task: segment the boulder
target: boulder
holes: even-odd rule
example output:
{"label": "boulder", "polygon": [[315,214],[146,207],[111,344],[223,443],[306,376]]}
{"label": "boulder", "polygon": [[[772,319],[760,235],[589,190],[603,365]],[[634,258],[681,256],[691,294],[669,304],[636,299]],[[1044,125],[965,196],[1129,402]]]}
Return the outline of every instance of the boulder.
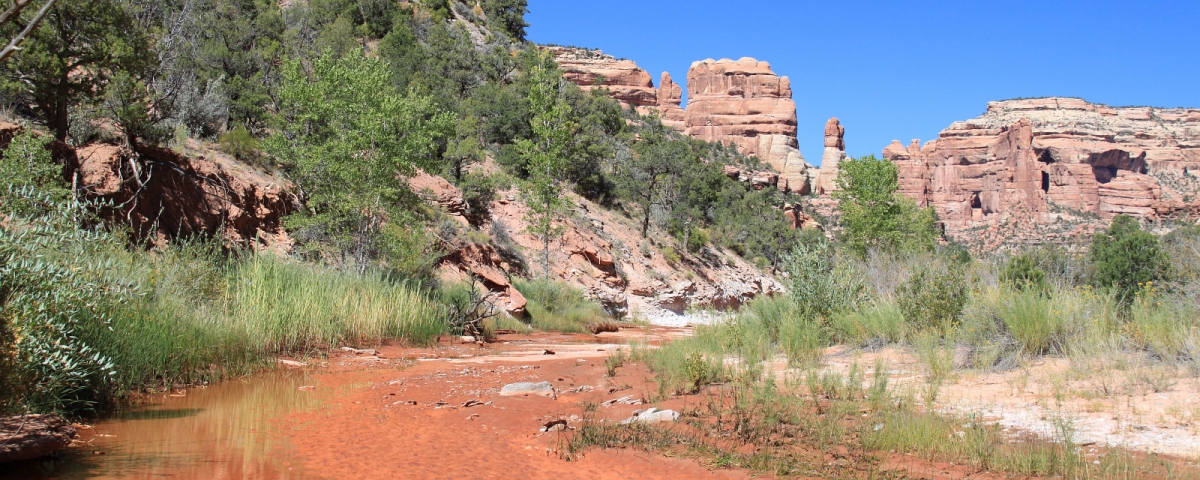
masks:
{"label": "boulder", "polygon": [[510,397],[511,396],[526,396],[531,395],[549,397],[554,397],[555,393],[552,386],[549,382],[544,381],[540,382],[520,382],[505,385],[500,392],[500,396]]}
{"label": "boulder", "polygon": [[620,422],[622,424],[631,424],[635,423],[650,424],[672,422],[677,421],[680,416],[678,412],[671,410],[658,410],[655,406],[643,411],[635,411],[633,415],[629,418]]}
{"label": "boulder", "polygon": [[69,446],[76,433],[75,428],[67,421],[57,415],[49,414],[47,415],[24,415],[0,417],[0,463],[34,459],[53,453]]}

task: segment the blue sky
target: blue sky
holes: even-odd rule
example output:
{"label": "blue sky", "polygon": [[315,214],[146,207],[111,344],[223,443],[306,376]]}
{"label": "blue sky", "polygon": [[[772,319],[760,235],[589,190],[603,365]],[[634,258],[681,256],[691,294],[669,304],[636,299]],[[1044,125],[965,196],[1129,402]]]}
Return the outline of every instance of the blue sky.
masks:
{"label": "blue sky", "polygon": [[844,0],[807,1],[613,0],[529,0],[530,41],[599,48],[610,54],[634,60],[656,80],[666,70],[681,85],[693,60],[749,57],[769,61],[777,74],[790,76],[798,112],[800,149],[811,164],[821,160],[823,125],[829,117],[838,116],[846,128],[847,153],[856,156],[879,152],[892,140],[931,139],[952,122],[982,115],[988,101],[1020,97],[1071,96],[1112,105],[1134,105],[1200,107],[1200,0],[1185,1],[988,1],[868,2]]}

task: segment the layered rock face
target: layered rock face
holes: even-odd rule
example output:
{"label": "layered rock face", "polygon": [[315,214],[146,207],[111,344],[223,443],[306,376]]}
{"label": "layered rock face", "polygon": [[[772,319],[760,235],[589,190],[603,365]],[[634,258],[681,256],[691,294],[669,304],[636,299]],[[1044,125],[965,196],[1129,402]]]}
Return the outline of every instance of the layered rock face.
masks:
{"label": "layered rock face", "polygon": [[839,162],[846,157],[845,150],[844,136],[845,130],[837,117],[828,120],[824,132],[824,144],[825,148],[819,173],[814,183],[814,192],[819,195],[829,194],[836,189],[836,181],[839,171]]}
{"label": "layered rock face", "polygon": [[686,110],[685,131],[690,136],[704,140],[735,145],[741,153],[759,157],[782,173],[780,188],[804,194],[810,192],[809,168],[798,148],[796,137],[796,110],[789,79],[775,75],[768,63],[749,58],[743,58],[737,61],[726,59],[694,62],[688,74],[688,106]]}
{"label": "layered rock face", "polygon": [[733,145],[744,155],[759,157],[782,174],[777,188],[804,194],[811,192],[810,167],[799,150],[796,138],[796,110],[789,79],[774,74],[769,64],[747,57],[736,61],[726,59],[695,62],[688,73],[689,108],[682,108],[682,88],[664,71],[659,88],[655,89],[649,75],[632,61],[616,59],[599,51],[564,47],[547,47],[555,56],[566,79],[589,91],[598,88],[607,88],[611,96],[627,107],[633,107],[643,114],[656,110],[664,124],[696,138]]}
{"label": "layered rock face", "polygon": [[[1022,222],[1040,225],[1083,224],[1090,217],[1106,220],[1123,213],[1150,220],[1200,214],[1199,183],[1194,175],[1200,171],[1200,109],[1162,109],[1146,107],[1115,108],[1070,98],[1047,98],[991,102],[985,115],[965,122],[956,122],[922,147],[917,139],[907,147],[896,141],[882,152],[900,168],[901,191],[923,205],[934,205],[950,236],[960,236],[963,232],[1007,222]],[[1060,234],[1088,233],[1078,229]]]}
{"label": "layered rock face", "polygon": [[583,90],[588,91],[599,88],[606,88],[612,97],[627,107],[655,107],[659,105],[659,91],[655,89],[650,74],[639,67],[632,60],[621,60],[597,50],[563,47],[547,47],[554,56],[566,79],[580,86]]}

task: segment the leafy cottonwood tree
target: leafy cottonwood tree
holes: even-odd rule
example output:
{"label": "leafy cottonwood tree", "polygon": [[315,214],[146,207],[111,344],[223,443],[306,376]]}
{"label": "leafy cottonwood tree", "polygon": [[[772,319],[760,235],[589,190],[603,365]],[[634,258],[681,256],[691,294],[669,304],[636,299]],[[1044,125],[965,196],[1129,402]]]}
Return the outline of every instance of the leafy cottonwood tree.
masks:
{"label": "leafy cottonwood tree", "polygon": [[360,261],[365,260],[365,247],[388,219],[403,214],[399,209],[406,190],[399,178],[412,173],[415,167],[429,168],[438,166],[438,141],[452,132],[452,117],[436,108],[432,99],[414,94],[402,95],[391,88],[389,68],[382,62],[359,54],[339,58],[327,53],[314,61],[310,71],[298,60],[288,60],[283,67],[283,82],[278,91],[280,113],[274,118],[279,131],[264,143],[265,150],[283,163],[303,194],[308,209],[291,224],[296,227],[316,227],[348,244]]}
{"label": "leafy cottonwood tree", "polygon": [[890,249],[931,249],[938,235],[933,208],[920,209],[911,200],[898,196],[898,170],[893,163],[885,159],[877,159],[872,155],[842,162],[839,166],[839,175],[836,181],[839,190],[834,193],[842,213],[841,221],[845,229],[846,243],[862,255],[871,247]]}
{"label": "leafy cottonwood tree", "polygon": [[555,225],[555,220],[567,204],[563,192],[568,162],[571,137],[577,125],[572,118],[570,106],[562,99],[564,80],[547,52],[539,53],[538,63],[529,70],[529,102],[532,113],[531,128],[534,137],[517,140],[517,147],[529,173],[530,186],[527,190],[529,231],[541,238],[543,245],[543,268],[545,277],[549,278],[549,245],[552,238],[562,234],[562,227]]}

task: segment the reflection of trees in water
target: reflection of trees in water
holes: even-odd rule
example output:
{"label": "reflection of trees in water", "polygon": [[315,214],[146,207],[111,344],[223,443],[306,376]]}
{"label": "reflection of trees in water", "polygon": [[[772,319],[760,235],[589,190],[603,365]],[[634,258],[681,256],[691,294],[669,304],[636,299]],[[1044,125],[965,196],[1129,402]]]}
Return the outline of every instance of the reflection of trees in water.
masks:
{"label": "reflection of trees in water", "polygon": [[[322,395],[317,391],[303,391],[298,388],[312,380],[304,372],[280,371],[226,382],[209,387],[189,390],[184,397],[162,396],[151,405],[118,414],[112,419],[95,422],[91,444],[56,461],[35,467],[42,475],[60,478],[83,478],[96,476],[133,477],[168,475],[178,478],[298,478],[304,476],[284,466],[288,446],[277,435],[278,419],[290,413],[309,410],[320,405]],[[93,455],[94,451],[103,451],[105,455]]]}

